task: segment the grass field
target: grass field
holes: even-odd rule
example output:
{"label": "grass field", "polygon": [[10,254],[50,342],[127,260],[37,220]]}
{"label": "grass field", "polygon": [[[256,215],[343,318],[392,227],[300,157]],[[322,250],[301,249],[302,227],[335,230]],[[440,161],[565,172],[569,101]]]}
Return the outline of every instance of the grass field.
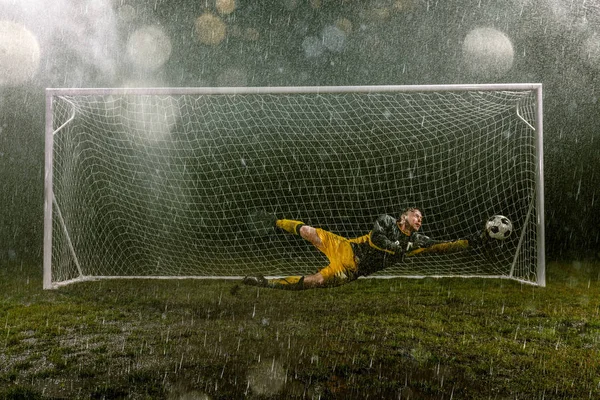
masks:
{"label": "grass field", "polygon": [[340,288],[299,292],[290,292],[241,287],[230,281],[109,281],[81,283],[52,291],[42,291],[41,272],[20,264],[3,265],[0,271],[0,398],[13,399],[98,399],[137,398],[162,399],[311,398],[368,399],[600,399],[600,264],[574,262],[548,265],[548,287],[539,288],[511,281],[482,279],[361,280]]}

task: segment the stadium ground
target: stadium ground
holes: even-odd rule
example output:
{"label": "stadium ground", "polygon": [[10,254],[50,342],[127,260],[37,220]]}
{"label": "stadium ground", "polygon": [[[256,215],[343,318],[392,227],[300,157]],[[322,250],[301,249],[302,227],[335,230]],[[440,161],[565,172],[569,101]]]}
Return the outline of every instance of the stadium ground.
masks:
{"label": "stadium ground", "polygon": [[510,281],[485,279],[361,280],[340,288],[299,292],[286,292],[237,286],[232,281],[114,281],[86,282],[51,291],[42,291],[41,271],[21,264],[4,265],[0,270],[0,349],[0,399],[145,399],[328,398],[351,399],[577,399],[600,398],[600,264],[589,262],[562,262],[548,265],[546,289]]}

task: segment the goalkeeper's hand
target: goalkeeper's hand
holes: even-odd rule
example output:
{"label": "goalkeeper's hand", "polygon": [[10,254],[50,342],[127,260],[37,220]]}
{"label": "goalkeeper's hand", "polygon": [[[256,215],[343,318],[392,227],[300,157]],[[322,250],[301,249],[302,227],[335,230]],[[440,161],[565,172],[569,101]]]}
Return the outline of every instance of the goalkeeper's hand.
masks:
{"label": "goalkeeper's hand", "polygon": [[432,239],[426,235],[415,232],[414,231],[411,235],[409,244],[406,251],[418,249],[423,248],[427,248],[439,243],[443,243],[443,241],[436,240]]}
{"label": "goalkeeper's hand", "polygon": [[432,239],[425,235],[414,232],[411,236],[409,240],[404,248],[402,247],[402,243],[399,241],[394,241],[390,247],[390,250],[394,251],[397,256],[402,256],[412,250],[429,247],[438,242]]}
{"label": "goalkeeper's hand", "polygon": [[402,262],[404,259],[405,254],[409,251],[412,245],[411,241],[407,243],[407,247],[405,248],[404,249],[400,241],[394,241],[390,246],[390,251],[391,249],[394,253],[393,255],[395,262]]}
{"label": "goalkeeper's hand", "polygon": [[486,231],[484,230],[479,230],[470,236],[466,238],[468,240],[469,246],[473,247],[474,248],[478,248],[483,246],[489,242],[489,237]]}
{"label": "goalkeeper's hand", "polygon": [[402,251],[399,240],[394,242],[392,242],[389,249],[397,254]]}

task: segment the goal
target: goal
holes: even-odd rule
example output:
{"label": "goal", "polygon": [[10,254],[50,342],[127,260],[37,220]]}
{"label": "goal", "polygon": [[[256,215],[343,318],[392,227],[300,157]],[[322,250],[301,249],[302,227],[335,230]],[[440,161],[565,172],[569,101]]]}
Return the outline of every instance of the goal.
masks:
{"label": "goal", "polygon": [[80,281],[111,278],[238,278],[251,274],[270,276],[310,274],[327,265],[327,259],[306,241],[273,228],[264,215],[300,220],[349,238],[367,234],[379,214],[396,215],[406,206],[418,206],[424,213],[423,233],[436,239],[456,239],[474,234],[492,214],[504,214],[514,223],[511,237],[480,250],[410,258],[373,276],[378,277],[442,277],[446,276],[507,278],[544,286],[543,176],[542,137],[542,88],[540,84],[231,88],[47,89],[44,260],[44,289]]}

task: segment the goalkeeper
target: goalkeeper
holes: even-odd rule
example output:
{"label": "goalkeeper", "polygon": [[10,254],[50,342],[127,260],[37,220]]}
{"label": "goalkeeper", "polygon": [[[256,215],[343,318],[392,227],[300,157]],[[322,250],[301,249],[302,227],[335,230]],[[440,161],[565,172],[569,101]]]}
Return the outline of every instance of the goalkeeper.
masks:
{"label": "goalkeeper", "polygon": [[298,235],[310,242],[329,258],[330,264],[315,274],[304,276],[291,276],[275,279],[267,279],[262,276],[248,276],[243,279],[244,284],[278,289],[297,290],[338,286],[352,281],[361,276],[366,276],[381,270],[408,257],[424,254],[456,252],[480,244],[482,236],[476,235],[471,239],[464,239],[453,241],[437,241],[418,233],[422,223],[422,212],[417,208],[411,207],[404,210],[398,219],[388,215],[382,215],[375,222],[372,229],[368,234],[352,239],[345,238],[324,230],[306,225],[300,221],[281,219],[275,221],[276,226],[290,233]]}

